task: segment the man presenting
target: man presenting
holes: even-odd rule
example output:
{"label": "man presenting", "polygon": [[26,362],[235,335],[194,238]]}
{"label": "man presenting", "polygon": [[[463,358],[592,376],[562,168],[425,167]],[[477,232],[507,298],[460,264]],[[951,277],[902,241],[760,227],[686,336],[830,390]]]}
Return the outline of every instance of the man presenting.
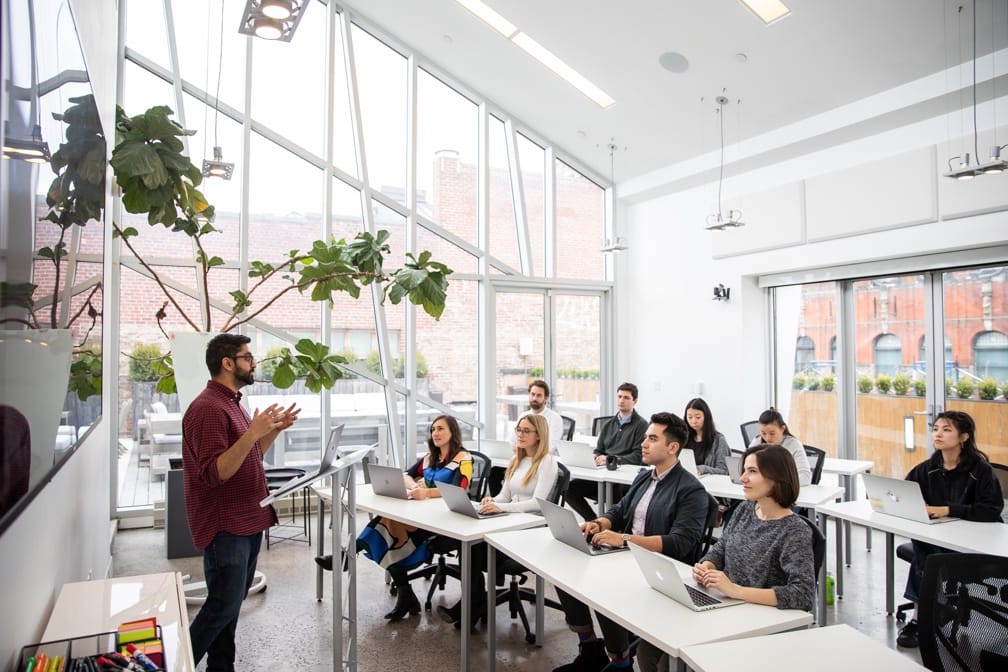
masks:
{"label": "man presenting", "polygon": [[[625,496],[603,516],[584,523],[580,528],[592,544],[621,547],[630,542],[690,564],[694,561],[706,522],[710,497],[698,480],[678,464],[678,452],[687,439],[689,429],[684,421],[674,414],[662,412],[652,415],[641,446],[643,463],[654,468],[641,472],[630,486]],[[556,668],[553,672],[598,672],[608,665],[615,669],[632,669],[632,659],[629,653],[629,634],[624,628],[600,613],[595,614],[604,637],[601,641],[595,635],[589,606],[569,594],[557,589],[568,626],[579,636],[579,653],[573,662]]]}
{"label": "man presenting", "polygon": [[[596,465],[603,466],[609,456],[615,456],[621,463],[632,464],[641,464],[641,446],[647,427],[647,421],[635,411],[638,397],[638,389],[635,384],[626,382],[617,387],[617,415],[610,418],[602,424],[597,440],[597,445],[594,452]],[[597,498],[597,483],[577,478],[571,482],[565,496],[566,503],[587,521],[595,517],[595,511],[586,500]],[[613,498],[618,500],[626,491],[626,486],[613,484]]]}
{"label": "man presenting", "polygon": [[207,654],[207,672],[234,671],[235,634],[241,604],[252,582],[263,531],[278,522],[273,506],[261,507],[258,503],[268,495],[262,455],[272,444],[279,432],[291,426],[300,412],[293,404],[285,410],[274,404],[252,416],[240,405],[240,388],[254,382],[255,358],[248,350],[249,337],[235,334],[219,334],[208,343],[205,360],[212,379],[185,412],[182,425],[184,485],[188,522],[195,547],[202,549],[207,598],[189,629],[196,664]]}

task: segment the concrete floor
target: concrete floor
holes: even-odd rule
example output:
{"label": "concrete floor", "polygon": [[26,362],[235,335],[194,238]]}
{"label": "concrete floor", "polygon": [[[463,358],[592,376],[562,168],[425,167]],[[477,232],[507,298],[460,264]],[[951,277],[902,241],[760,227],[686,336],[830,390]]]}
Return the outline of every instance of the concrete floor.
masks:
{"label": "concrete floor", "polygon": [[[325,598],[320,602],[315,600],[315,538],[311,547],[299,541],[275,542],[268,551],[263,545],[258,568],[267,575],[268,590],[250,597],[244,606],[238,628],[238,670],[254,672],[284,669],[312,672],[331,670],[331,606],[328,573],[325,584]],[[360,555],[358,591],[358,668],[364,672],[407,669],[451,671],[458,668],[460,633],[433,613],[422,613],[392,625],[382,617],[394,603],[384,584],[384,572]],[[884,613],[884,561],[883,534],[874,534],[875,551],[865,551],[864,529],[855,527],[852,566],[845,573],[845,596],[828,609],[829,623],[844,622],[893,649],[900,624]],[[545,633],[547,645],[542,648],[526,645],[520,622],[511,620],[505,608],[498,609],[497,670],[549,671],[576,656],[576,638],[568,631],[559,612],[547,609]],[[202,579],[202,558],[166,559],[163,529],[138,529],[118,532],[114,543],[113,574],[119,576],[176,570]],[[481,629],[471,637],[471,669],[486,669],[486,642]],[[459,594],[458,583],[450,580],[445,592],[434,598],[434,605],[454,603]],[[896,576],[899,604],[908,566],[898,561]],[[429,584],[422,580],[414,587],[422,602]],[[919,663],[917,649],[900,652]],[[834,567],[831,529],[828,568]],[[190,620],[199,608],[190,607]]]}

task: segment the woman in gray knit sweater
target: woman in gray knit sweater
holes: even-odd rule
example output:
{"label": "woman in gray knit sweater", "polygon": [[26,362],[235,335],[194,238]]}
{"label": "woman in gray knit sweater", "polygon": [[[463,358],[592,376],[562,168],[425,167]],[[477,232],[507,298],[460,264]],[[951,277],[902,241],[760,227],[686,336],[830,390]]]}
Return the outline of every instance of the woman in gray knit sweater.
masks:
{"label": "woman in gray knit sweater", "polygon": [[742,481],[746,501],[736,511],[721,538],[694,568],[694,578],[701,585],[716,588],[730,597],[784,609],[799,609],[811,611],[814,601],[815,584],[812,531],[791,509],[799,492],[797,469],[790,451],[777,445],[765,444],[748,449],[744,457]]}

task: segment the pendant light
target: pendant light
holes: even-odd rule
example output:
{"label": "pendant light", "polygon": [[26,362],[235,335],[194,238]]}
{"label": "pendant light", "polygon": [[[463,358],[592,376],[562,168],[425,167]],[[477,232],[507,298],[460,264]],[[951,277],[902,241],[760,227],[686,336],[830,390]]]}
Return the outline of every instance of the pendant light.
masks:
{"label": "pendant light", "polygon": [[744,226],[744,222],[740,220],[742,214],[740,210],[730,209],[725,212],[722,208],[722,196],[724,181],[724,108],[730,101],[726,96],[722,95],[717,97],[715,101],[718,105],[716,112],[719,118],[720,140],[720,149],[719,172],[717,195],[717,211],[707,216],[705,229],[721,231],[731,228],[738,228]]}
{"label": "pendant light", "polygon": [[[213,159],[204,159],[201,171],[204,177],[218,177],[228,181],[233,177],[234,163],[223,161],[223,152],[218,140],[218,128],[220,85],[222,65],[223,39],[224,0],[221,0],[221,12],[219,36],[218,53],[217,80],[214,103],[214,136]],[[209,42],[208,40],[207,57],[207,68],[209,72]]]}

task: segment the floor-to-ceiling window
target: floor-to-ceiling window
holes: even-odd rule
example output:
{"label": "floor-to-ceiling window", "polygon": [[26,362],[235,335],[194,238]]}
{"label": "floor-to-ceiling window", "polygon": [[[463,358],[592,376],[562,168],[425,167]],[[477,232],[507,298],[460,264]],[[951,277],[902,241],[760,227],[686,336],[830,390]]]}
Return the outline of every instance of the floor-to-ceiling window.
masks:
{"label": "floor-to-ceiling window", "polygon": [[[600,249],[607,234],[605,180],[578,167],[578,162],[511,119],[505,110],[482,98],[371,25],[322,2],[310,2],[291,43],[273,43],[240,35],[234,30],[245,3],[239,0],[128,0],[120,5],[126,16],[123,109],[132,116],[154,105],[169,105],[181,126],[197,131],[184,139],[197,167],[219,145],[224,160],[235,164],[231,180],[207,178],[200,187],[217,210],[216,233],[206,237],[207,252],[224,260],[207,279],[212,330],[221,328],[232,291],[250,283],[245,274],[253,260],[274,262],[327,236],[351,238],[361,231],[389,230],[388,267],[401,266],[406,254],[426,250],[453,269],[447,305],[439,321],[407,305],[380,304],[366,291],[356,299],[339,294],[330,307],[291,291],[241,330],[252,338],[251,348],[262,360],[304,337],[322,341],[347,358],[346,378],[329,391],[332,418],[356,416],[349,435],[353,443],[379,443],[386,458],[403,462],[423,439],[430,420],[440,412],[458,416],[467,438],[505,433],[514,408],[499,399],[543,376],[554,386],[554,405],[566,405],[584,427],[608,403],[597,395],[608,341],[609,285]],[[180,312],[200,316],[207,310],[189,239],[127,215],[122,222],[137,227],[136,255],[121,249],[120,382],[120,403],[134,398],[134,416],[124,429],[134,441],[145,412],[158,401],[170,412],[178,408],[174,395],[158,395],[151,380],[131,380],[129,362],[139,346],[167,352],[168,346],[155,317],[170,293],[172,300],[161,323],[167,331],[196,329]],[[139,448],[131,473],[122,479],[119,507],[144,506],[163,497],[163,480]],[[285,438],[284,461],[317,460],[322,425]],[[305,395],[302,385],[279,391],[269,383],[270,364],[260,363],[258,381],[248,395]],[[139,259],[144,258],[162,279],[154,279]]]}

